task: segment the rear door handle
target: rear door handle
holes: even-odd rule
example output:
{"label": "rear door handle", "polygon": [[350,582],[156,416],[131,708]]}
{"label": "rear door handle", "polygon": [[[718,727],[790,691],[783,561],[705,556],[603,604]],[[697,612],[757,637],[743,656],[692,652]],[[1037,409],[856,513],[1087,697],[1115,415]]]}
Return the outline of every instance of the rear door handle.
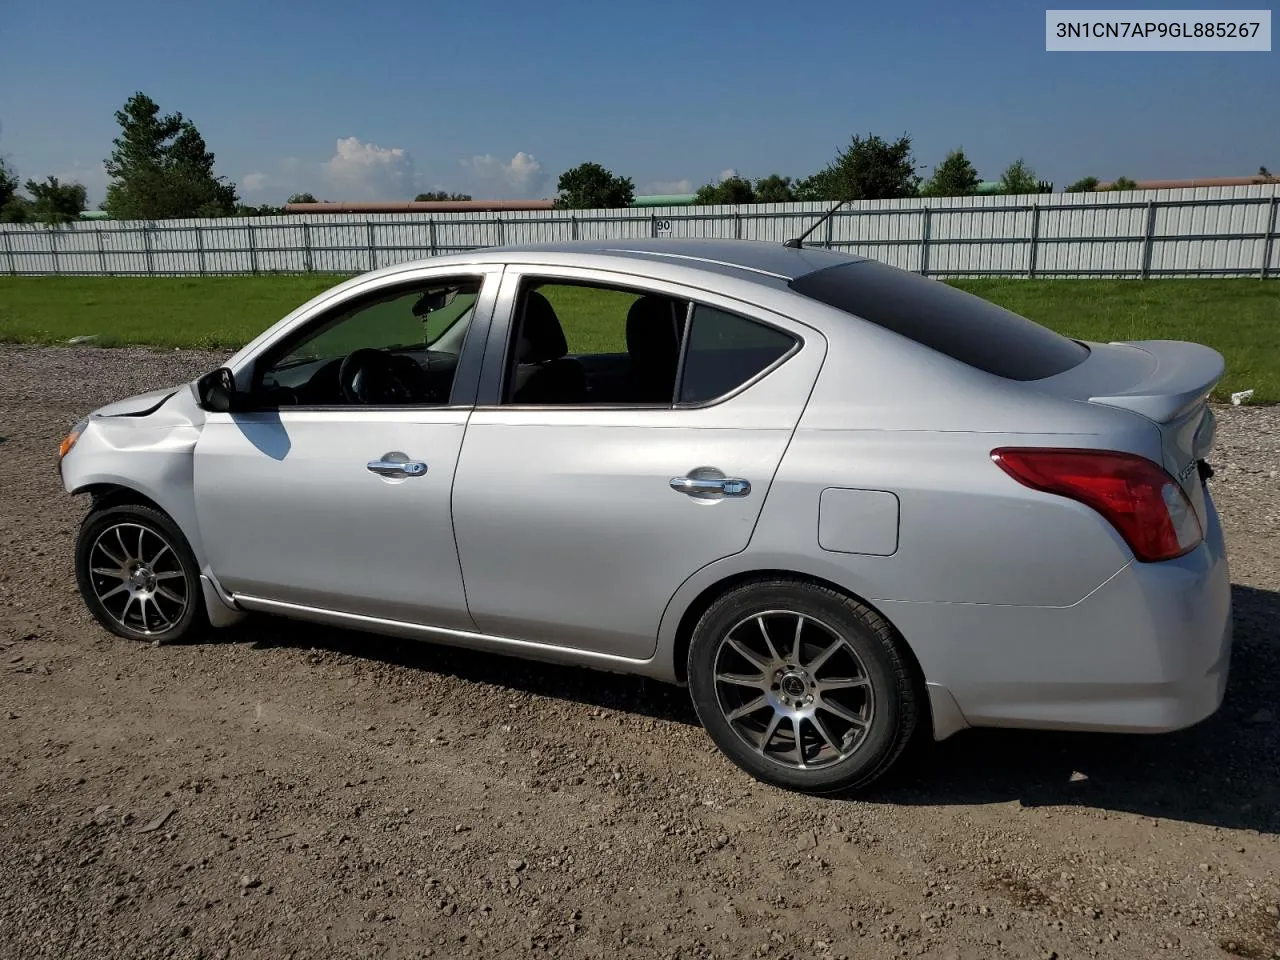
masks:
{"label": "rear door handle", "polygon": [[427,465],[420,461],[391,459],[385,458],[369,461],[366,466],[369,471],[384,477],[395,478],[417,477],[424,476],[427,472]]}
{"label": "rear door handle", "polygon": [[750,494],[751,486],[749,481],[739,478],[680,477],[669,480],[672,489],[690,496],[715,496],[742,497]]}

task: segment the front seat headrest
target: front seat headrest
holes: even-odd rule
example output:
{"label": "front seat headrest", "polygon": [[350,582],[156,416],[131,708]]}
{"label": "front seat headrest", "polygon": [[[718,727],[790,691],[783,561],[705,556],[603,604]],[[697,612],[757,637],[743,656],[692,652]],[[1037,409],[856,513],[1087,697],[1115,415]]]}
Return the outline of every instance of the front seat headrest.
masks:
{"label": "front seat headrest", "polygon": [[643,296],[633,303],[628,312],[626,324],[626,341],[628,351],[634,362],[641,366],[674,372],[678,361],[685,320],[684,305],[668,298],[656,296]]}
{"label": "front seat headrest", "polygon": [[545,296],[536,291],[530,291],[525,297],[516,358],[518,363],[543,363],[563,358],[568,352],[568,345],[562,328],[554,309]]}

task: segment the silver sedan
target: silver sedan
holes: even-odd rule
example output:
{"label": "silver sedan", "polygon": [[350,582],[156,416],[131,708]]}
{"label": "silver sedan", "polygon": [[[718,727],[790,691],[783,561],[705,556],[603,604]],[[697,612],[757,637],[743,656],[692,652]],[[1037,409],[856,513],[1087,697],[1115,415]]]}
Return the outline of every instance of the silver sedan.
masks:
{"label": "silver sedan", "polygon": [[99,409],[74,428],[60,450],[65,489],[93,497],[75,550],[79,588],[96,619],[120,636],[170,641],[256,612],[686,683],[705,729],[732,761],[761,780],[814,793],[859,788],[885,772],[920,728],[939,740],[971,725],[1162,732],[1199,722],[1220,705],[1231,655],[1231,598],[1222,531],[1206,483],[1215,422],[1205,399],[1224,371],[1220,355],[1188,342],[1080,343],[944,284],[861,258],[801,247],[750,242],[630,240],[482,250],[397,265],[346,281],[295,310],[206,377]]}

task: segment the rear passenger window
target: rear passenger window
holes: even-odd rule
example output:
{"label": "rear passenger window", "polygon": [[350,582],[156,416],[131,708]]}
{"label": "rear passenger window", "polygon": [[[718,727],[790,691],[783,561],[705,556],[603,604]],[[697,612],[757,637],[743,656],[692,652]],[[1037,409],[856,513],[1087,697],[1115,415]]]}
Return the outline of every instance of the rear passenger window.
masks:
{"label": "rear passenger window", "polygon": [[708,402],[733,391],[767,369],[790,351],[797,341],[791,335],[752,320],[699,304],[694,307],[677,402],[691,404]]}

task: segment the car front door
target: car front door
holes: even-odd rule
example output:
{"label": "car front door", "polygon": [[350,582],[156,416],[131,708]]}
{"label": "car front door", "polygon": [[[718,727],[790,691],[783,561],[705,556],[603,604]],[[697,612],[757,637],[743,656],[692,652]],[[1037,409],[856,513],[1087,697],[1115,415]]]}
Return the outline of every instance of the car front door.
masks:
{"label": "car front door", "polygon": [[254,361],[247,409],[209,414],[194,452],[194,484],[200,533],[210,567],[222,586],[250,607],[296,613],[323,611],[471,630],[451,523],[450,495],[466,422],[472,406],[478,362],[468,364],[469,351],[481,352],[501,269],[428,277],[359,292],[287,333]]}
{"label": "car front door", "polygon": [[586,270],[520,268],[507,266],[481,378],[479,402],[466,430],[454,492],[455,529],[471,614],[481,632],[638,661],[652,656],[663,610],[682,582],[701,567],[745,548],[773,478],[821,364],[826,345],[816,330],[708,292]]}

